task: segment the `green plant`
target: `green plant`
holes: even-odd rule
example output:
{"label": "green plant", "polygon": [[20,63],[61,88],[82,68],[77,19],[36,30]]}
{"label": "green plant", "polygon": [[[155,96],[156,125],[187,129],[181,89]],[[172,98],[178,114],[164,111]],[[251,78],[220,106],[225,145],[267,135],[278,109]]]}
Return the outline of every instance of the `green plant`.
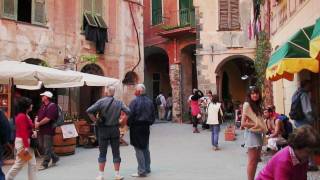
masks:
{"label": "green plant", "polygon": [[93,54],[88,54],[90,55],[81,55],[80,57],[80,61],[83,62],[87,62],[96,63],[98,59],[98,56]]}
{"label": "green plant", "polygon": [[256,80],[257,78],[256,86],[262,89],[264,88],[265,76],[266,71],[268,63],[271,47],[267,34],[263,31],[261,31],[258,35],[257,43],[256,54],[254,65],[256,73]]}
{"label": "green plant", "polygon": [[46,62],[48,61],[41,61],[39,65],[42,66],[46,67],[50,67],[48,63]]}
{"label": "green plant", "polygon": [[190,26],[190,22],[189,24],[177,25],[176,26],[166,25],[161,26],[161,30],[162,29],[166,31],[172,30],[185,27]]}

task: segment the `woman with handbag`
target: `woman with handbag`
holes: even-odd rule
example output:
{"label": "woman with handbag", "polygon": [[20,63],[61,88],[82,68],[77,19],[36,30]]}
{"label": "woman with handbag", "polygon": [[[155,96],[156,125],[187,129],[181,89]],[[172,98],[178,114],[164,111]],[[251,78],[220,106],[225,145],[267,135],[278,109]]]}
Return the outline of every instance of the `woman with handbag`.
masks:
{"label": "woman with handbag", "polygon": [[258,162],[259,162],[261,154],[261,150],[263,143],[263,134],[267,132],[267,128],[262,116],[263,116],[262,105],[262,100],[260,90],[255,86],[249,88],[246,101],[243,105],[243,110],[241,122],[241,126],[246,129],[245,132],[245,145],[248,149],[248,155],[247,174],[248,180],[254,180],[255,175]]}
{"label": "woman with handbag", "polygon": [[16,160],[15,160],[14,164],[11,168],[6,175],[6,180],[13,180],[20,171],[24,166],[26,164],[28,164],[28,180],[36,180],[36,161],[35,157],[34,150],[30,145],[30,139],[32,138],[36,138],[36,132],[33,132],[32,130],[34,126],[28,114],[32,109],[33,105],[32,104],[32,100],[28,98],[24,97],[21,97],[18,102],[19,112],[16,117],[15,119],[16,131],[15,148],[17,152]]}
{"label": "woman with handbag", "polygon": [[208,113],[207,124],[210,125],[212,133],[211,138],[213,148],[215,151],[220,150],[219,146],[218,145],[219,135],[220,129],[220,125],[222,121],[223,113],[221,107],[221,103],[218,102],[218,96],[216,95],[208,94],[210,101],[208,104],[207,109]]}
{"label": "woman with handbag", "polygon": [[194,95],[191,96],[190,106],[191,108],[191,112],[193,128],[193,133],[199,133],[199,131],[197,127],[200,119],[201,119],[202,115],[201,114],[200,104],[199,100],[204,96],[202,91],[198,90],[196,90],[194,94]]}

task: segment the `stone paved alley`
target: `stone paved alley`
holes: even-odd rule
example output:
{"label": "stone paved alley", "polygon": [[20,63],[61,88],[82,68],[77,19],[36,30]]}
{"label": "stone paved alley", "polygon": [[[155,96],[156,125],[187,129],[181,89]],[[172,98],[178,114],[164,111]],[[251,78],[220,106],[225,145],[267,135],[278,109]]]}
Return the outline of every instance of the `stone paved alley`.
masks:
{"label": "stone paved alley", "polygon": [[[221,151],[212,151],[210,144],[210,131],[203,131],[199,134],[193,134],[191,131],[191,125],[185,124],[160,123],[152,126],[151,135],[151,142],[150,147],[152,163],[151,165],[152,171],[151,176],[142,179],[149,180],[246,180],[246,153],[245,149],[240,147],[242,140],[242,132],[237,130],[237,140],[233,142],[226,142],[223,138],[223,127],[220,136]],[[72,156],[61,157],[61,160],[57,166],[46,170],[38,172],[38,180],[94,180],[97,174],[97,160],[98,148],[92,149],[77,148],[76,154]],[[122,161],[122,165],[121,172],[125,179],[134,179],[130,175],[135,172],[137,165],[133,148],[131,145],[126,147],[121,147]],[[106,179],[112,179],[114,173],[112,168],[111,149],[109,149],[107,168],[105,175]],[[27,167],[17,176],[17,180],[25,180]],[[319,173],[314,173],[309,179],[311,180],[320,179]],[[263,158],[264,164],[267,158]],[[260,164],[259,169],[261,168],[262,164]],[[6,166],[5,171],[9,168]]]}

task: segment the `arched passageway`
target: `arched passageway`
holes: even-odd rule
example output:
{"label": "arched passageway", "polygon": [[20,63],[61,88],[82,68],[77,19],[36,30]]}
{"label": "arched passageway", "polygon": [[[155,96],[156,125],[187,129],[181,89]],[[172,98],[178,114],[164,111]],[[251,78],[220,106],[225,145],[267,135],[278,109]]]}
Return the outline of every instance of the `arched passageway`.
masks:
{"label": "arched passageway", "polygon": [[[87,112],[86,114],[86,109],[102,97],[103,93],[102,90],[104,89],[101,87],[94,87],[84,86],[80,88],[80,109],[79,114],[80,118],[88,119]],[[96,64],[86,64],[81,70],[81,72],[97,75],[104,76],[103,70]]]}
{"label": "arched passageway", "polygon": [[189,112],[188,99],[192,92],[193,87],[194,88],[198,88],[197,71],[197,66],[195,53],[196,47],[195,43],[187,46],[183,48],[182,47],[180,59],[181,65],[181,82],[182,108],[183,114],[185,114]]}
{"label": "arched passageway", "polygon": [[154,100],[157,95],[161,92],[167,97],[169,93],[171,93],[172,89],[171,89],[169,73],[169,58],[165,50],[161,48],[157,47],[149,47],[145,48],[145,76],[144,82],[146,87],[147,93],[148,96]]}
{"label": "arched passageway", "polygon": [[217,87],[219,97],[224,103],[224,105],[227,111],[232,112],[235,104],[236,105],[244,102],[246,97],[246,93],[249,87],[250,86],[255,84],[254,71],[255,73],[253,60],[245,56],[232,56],[227,58],[220,63],[216,69],[217,79]]}

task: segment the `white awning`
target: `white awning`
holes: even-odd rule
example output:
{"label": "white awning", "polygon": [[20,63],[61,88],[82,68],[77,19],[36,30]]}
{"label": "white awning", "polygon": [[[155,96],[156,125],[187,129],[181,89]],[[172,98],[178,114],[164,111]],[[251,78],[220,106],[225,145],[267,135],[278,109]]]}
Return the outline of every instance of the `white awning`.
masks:
{"label": "white awning", "polygon": [[50,86],[54,84],[68,83],[81,82],[83,77],[79,74],[47,67],[40,66],[17,61],[10,61],[6,60],[4,61],[0,61],[0,84],[9,84],[10,79],[13,79],[13,84],[17,85],[34,86],[39,86],[39,81],[46,87]]}

